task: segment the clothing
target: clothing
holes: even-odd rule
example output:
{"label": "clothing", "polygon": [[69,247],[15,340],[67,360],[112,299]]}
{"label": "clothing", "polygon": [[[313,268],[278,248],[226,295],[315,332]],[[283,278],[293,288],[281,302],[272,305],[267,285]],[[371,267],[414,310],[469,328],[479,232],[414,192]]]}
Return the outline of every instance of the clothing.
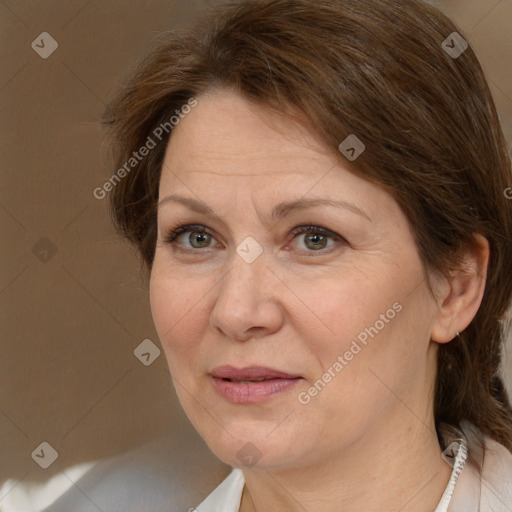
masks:
{"label": "clothing", "polygon": [[[229,474],[231,468],[223,463],[206,448],[197,432],[185,423],[179,435],[174,431],[134,447],[129,450],[107,457],[56,469],[59,460],[44,473],[37,466],[24,478],[20,480],[21,475],[0,482],[0,512],[185,512],[204,499],[217,484]],[[60,458],[64,459],[67,454],[61,453]],[[34,467],[36,462],[30,461]]]}
{"label": "clothing", "polygon": [[[434,512],[512,512],[512,454],[503,446],[489,438],[485,438],[475,426],[468,422],[462,422],[459,429],[440,428],[446,448],[443,453],[443,457],[453,468],[448,484],[439,503]],[[193,512],[238,512],[245,482],[242,470],[234,469],[225,479]]]}

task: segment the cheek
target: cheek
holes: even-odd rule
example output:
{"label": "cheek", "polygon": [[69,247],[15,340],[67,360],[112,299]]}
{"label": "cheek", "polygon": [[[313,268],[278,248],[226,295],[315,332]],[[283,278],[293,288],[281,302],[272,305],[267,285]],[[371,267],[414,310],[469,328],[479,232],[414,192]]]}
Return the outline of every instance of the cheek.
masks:
{"label": "cheek", "polygon": [[334,274],[328,279],[317,280],[315,285],[303,280],[293,291],[308,307],[305,313],[304,307],[295,310],[296,327],[307,346],[307,350],[312,356],[308,375],[310,382],[322,377],[329,368],[336,376],[336,384],[330,387],[335,388],[339,385],[345,388],[367,389],[368,385],[361,386],[361,381],[376,380],[372,372],[381,373],[391,382],[402,373],[407,374],[425,355],[425,346],[422,340],[428,340],[428,317],[426,301],[420,288],[412,292],[421,276],[419,269],[404,270],[400,279],[396,272],[374,265],[371,270],[352,272],[348,271]]}
{"label": "cheek", "polygon": [[[365,293],[364,302],[342,296],[335,303],[340,309],[332,311],[332,329],[336,332],[336,336],[324,337],[324,345],[316,343],[312,349],[318,356],[322,370],[314,372],[314,379],[330,380],[317,403],[320,409],[340,418],[349,410],[371,421],[371,416],[391,405],[400,405],[395,396],[405,397],[411,395],[419,400],[422,396],[420,390],[411,383],[421,387],[427,380],[429,369],[428,353],[429,313],[430,304],[424,291],[418,290],[412,293],[398,286],[395,293],[391,285],[386,295],[384,289],[369,289],[359,291]],[[334,378],[327,374],[330,368]]]}
{"label": "cheek", "polygon": [[378,322],[379,331],[385,330],[379,315],[384,314],[386,319],[392,321],[396,314],[393,304],[400,299],[400,291],[388,282],[383,280],[384,271],[378,275],[364,275],[348,271],[334,273],[315,282],[302,281],[293,290],[297,297],[307,306],[296,309],[295,318],[305,328],[309,330],[308,340],[318,340],[315,351],[320,350],[324,352],[338,352],[348,350],[351,342],[360,334],[363,341],[365,330]]}
{"label": "cheek", "polygon": [[208,324],[208,318],[201,314],[201,303],[205,298],[204,286],[200,286],[192,280],[185,282],[181,280],[167,277],[167,272],[164,278],[158,269],[154,269],[151,275],[150,284],[150,304],[154,324],[172,372],[175,367],[185,364],[187,360],[191,360],[195,349],[201,338],[201,334]]}

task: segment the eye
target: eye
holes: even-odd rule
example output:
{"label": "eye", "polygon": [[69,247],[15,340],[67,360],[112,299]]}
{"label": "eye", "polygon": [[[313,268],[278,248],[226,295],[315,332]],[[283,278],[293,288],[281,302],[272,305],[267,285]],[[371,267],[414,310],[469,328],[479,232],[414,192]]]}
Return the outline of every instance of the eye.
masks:
{"label": "eye", "polygon": [[[302,239],[306,248],[307,252],[318,252],[337,244],[335,242],[344,242],[345,240],[339,235],[327,229],[313,225],[308,225],[306,226],[301,226],[293,230],[292,233],[296,238],[300,239],[300,235],[304,235]],[[328,239],[334,240],[331,244],[328,245]]]}
{"label": "eye", "polygon": [[[207,249],[213,247],[211,244],[215,239],[214,235],[203,225],[192,224],[179,226],[171,230],[164,240],[165,243],[174,246],[183,251],[196,252],[201,249]],[[337,243],[347,243],[345,239],[336,233],[323,227],[312,225],[306,225],[295,228],[291,233],[295,239],[300,239],[300,235],[304,235],[303,239],[305,247],[304,251],[309,253],[323,251],[331,247]]]}
{"label": "eye", "polygon": [[[185,244],[185,250],[187,249],[191,250],[209,248],[212,240],[214,240],[213,236],[203,225],[183,225],[171,230],[164,240],[165,243],[175,246],[183,244],[178,244],[181,238],[188,241],[189,245],[188,248]],[[189,236],[182,236],[187,234]]]}

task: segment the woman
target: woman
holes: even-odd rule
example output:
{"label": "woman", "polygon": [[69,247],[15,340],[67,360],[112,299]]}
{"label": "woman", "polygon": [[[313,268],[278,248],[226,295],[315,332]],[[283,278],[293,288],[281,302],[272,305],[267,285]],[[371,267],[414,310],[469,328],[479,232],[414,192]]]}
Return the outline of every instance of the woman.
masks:
{"label": "woman", "polygon": [[433,7],[418,0],[327,0],[257,0],[227,4],[181,35],[169,34],[147,55],[123,91],[111,103],[104,117],[115,143],[117,169],[110,181],[112,213],[119,232],[135,244],[149,271],[152,314],[181,404],[190,420],[215,455],[235,469],[196,509],[200,511],[409,511],[422,512],[510,510],[512,463],[512,410],[499,373],[504,318],[512,294],[512,213],[504,192],[512,182],[509,153],[486,81],[475,55],[453,23]]}

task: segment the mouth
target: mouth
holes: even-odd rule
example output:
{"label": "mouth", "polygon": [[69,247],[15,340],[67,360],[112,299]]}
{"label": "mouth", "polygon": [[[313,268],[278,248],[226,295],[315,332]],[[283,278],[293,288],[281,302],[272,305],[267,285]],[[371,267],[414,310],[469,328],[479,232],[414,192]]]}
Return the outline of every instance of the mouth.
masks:
{"label": "mouth", "polygon": [[272,368],[256,366],[247,367],[239,369],[231,366],[221,366],[212,370],[209,374],[213,381],[214,386],[217,392],[225,399],[233,403],[254,403],[267,400],[290,389],[298,383],[302,378],[300,375],[283,372]]}

